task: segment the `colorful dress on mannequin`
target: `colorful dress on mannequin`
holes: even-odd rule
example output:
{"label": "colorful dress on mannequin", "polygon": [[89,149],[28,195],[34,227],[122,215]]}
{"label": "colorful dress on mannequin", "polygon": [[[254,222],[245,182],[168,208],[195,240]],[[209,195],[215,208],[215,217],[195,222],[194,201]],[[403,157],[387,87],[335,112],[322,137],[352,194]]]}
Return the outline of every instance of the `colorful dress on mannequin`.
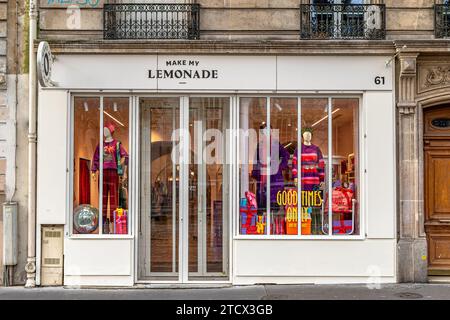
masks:
{"label": "colorful dress on mannequin", "polygon": [[[303,192],[319,191],[321,183],[325,181],[325,162],[321,151],[319,147],[313,144],[309,145],[301,144],[301,176],[300,180],[302,193]],[[321,212],[322,208],[312,207],[309,211],[311,214],[311,234],[317,235],[322,233],[321,228],[322,228],[321,221]],[[294,162],[298,162],[298,147],[294,153]]]}
{"label": "colorful dress on mannequin", "polygon": [[[118,155],[120,155],[120,159],[125,158],[124,166],[128,164],[128,155],[121,142],[113,138],[111,141],[103,141],[103,163],[102,204],[103,223],[113,219],[112,213],[119,207],[119,176],[122,175],[120,160],[118,161]],[[100,159],[99,149],[99,145],[97,145],[93,158],[93,164],[91,170],[92,172],[96,172],[100,167],[99,163]],[[113,135],[115,129],[112,124],[105,125]],[[109,204],[109,213],[108,210],[108,202]],[[108,220],[108,212],[110,217]]]}
{"label": "colorful dress on mannequin", "polygon": [[[309,145],[302,144],[301,157],[301,191],[313,191],[318,190],[320,185],[325,179],[325,162],[321,151],[319,147],[313,144]],[[294,153],[294,158],[298,159],[298,149],[296,149]]]}

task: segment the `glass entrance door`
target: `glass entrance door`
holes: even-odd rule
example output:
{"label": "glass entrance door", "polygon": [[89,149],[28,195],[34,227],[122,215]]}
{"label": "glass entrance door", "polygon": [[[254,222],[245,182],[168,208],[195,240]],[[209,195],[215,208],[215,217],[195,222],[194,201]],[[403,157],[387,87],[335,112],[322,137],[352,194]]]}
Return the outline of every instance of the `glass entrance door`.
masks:
{"label": "glass entrance door", "polygon": [[180,98],[146,98],[140,100],[139,120],[140,140],[139,148],[140,152],[139,164],[140,178],[140,216],[138,228],[139,240],[139,280],[148,280],[179,281],[179,218],[180,214],[179,187],[179,168],[172,154],[177,142],[172,139],[172,133],[180,127]]}
{"label": "glass entrance door", "polygon": [[189,216],[188,241],[188,250],[189,280],[222,280],[228,276],[228,215],[230,211],[228,205],[229,185],[228,187],[229,168],[225,160],[227,140],[226,133],[229,126],[229,112],[230,102],[229,98],[211,98],[190,98],[189,103],[189,124],[191,161],[189,167],[189,201],[188,212]]}
{"label": "glass entrance door", "polygon": [[227,146],[226,131],[229,127],[230,98],[199,98],[177,97],[175,98],[141,98],[139,105],[139,145],[140,197],[138,280],[165,282],[174,282],[223,281],[228,279],[229,225],[229,167],[225,160]]}

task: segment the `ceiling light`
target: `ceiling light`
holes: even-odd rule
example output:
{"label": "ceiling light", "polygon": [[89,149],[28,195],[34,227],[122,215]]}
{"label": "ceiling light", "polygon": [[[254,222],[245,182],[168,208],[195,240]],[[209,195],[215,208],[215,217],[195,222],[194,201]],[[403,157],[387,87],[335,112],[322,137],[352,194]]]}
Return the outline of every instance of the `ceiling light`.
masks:
{"label": "ceiling light", "polygon": [[114,112],[117,112],[118,110],[117,102],[114,102],[113,104],[113,108]]}
{"label": "ceiling light", "polygon": [[108,113],[109,112],[103,111],[105,115],[106,115],[112,119],[116,122],[123,127],[125,127],[125,125],[117,119]]}
{"label": "ceiling light", "polygon": [[[328,115],[324,117],[312,125],[312,127],[314,127],[321,123],[323,121],[327,119],[328,117]],[[336,110],[332,112],[332,115],[338,112],[339,111],[341,110],[339,108],[337,109]]]}
{"label": "ceiling light", "polygon": [[83,104],[85,112],[88,112],[89,110],[88,103],[85,101]]}

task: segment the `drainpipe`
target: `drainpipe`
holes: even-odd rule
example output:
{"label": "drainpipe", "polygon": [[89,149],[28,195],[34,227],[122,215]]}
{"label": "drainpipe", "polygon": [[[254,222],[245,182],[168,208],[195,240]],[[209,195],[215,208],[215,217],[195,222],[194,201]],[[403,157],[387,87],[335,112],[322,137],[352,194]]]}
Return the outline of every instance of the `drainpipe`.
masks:
{"label": "drainpipe", "polygon": [[28,254],[27,263],[24,270],[27,272],[26,288],[32,288],[36,286],[36,200],[36,147],[37,143],[36,122],[36,58],[34,52],[34,42],[36,38],[37,30],[37,11],[36,0],[29,0],[29,56],[29,119],[28,142]]}

